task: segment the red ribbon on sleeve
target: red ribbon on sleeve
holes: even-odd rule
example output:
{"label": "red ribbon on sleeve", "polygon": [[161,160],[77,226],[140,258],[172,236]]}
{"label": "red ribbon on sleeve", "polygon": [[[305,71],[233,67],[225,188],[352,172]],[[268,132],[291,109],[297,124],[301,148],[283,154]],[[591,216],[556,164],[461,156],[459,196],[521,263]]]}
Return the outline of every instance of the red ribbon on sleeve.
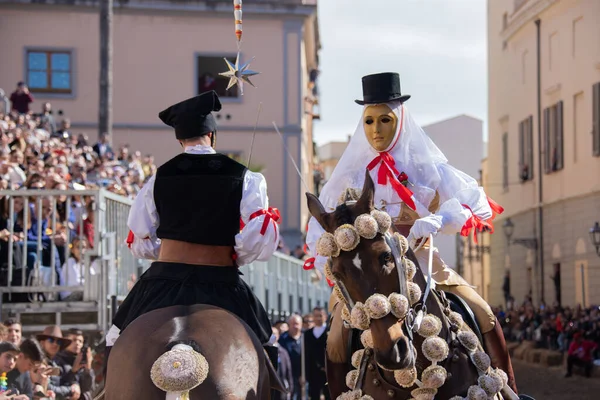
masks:
{"label": "red ribbon on sleeve", "polygon": [[130,250],[133,243],[135,238],[134,233],[130,230],[127,237],[126,242]]}
{"label": "red ribbon on sleeve", "polygon": [[[496,215],[503,213],[504,209],[497,203],[493,200],[491,198],[487,197],[488,202],[492,211],[492,217],[485,221],[480,218],[474,214],[469,206],[463,204],[463,206],[471,211],[472,215],[465,223],[461,230],[461,235],[466,237],[470,234],[472,230],[481,232],[488,231],[491,233],[494,233],[494,227],[492,222]],[[475,233],[474,237],[474,241],[477,245],[478,241],[477,236]]]}
{"label": "red ribbon on sleeve", "polygon": [[279,211],[277,208],[269,207],[269,209],[262,209],[257,211],[250,215],[249,221],[263,215],[265,216],[261,229],[260,233],[264,236],[266,232],[269,222],[273,222],[273,226],[276,227],[276,222],[277,224],[281,220],[281,216]]}

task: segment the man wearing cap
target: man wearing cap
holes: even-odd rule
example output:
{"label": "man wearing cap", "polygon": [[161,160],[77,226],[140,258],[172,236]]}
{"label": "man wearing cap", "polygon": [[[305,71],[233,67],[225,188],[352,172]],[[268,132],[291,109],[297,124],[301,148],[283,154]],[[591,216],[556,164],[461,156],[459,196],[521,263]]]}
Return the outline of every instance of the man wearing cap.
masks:
{"label": "man wearing cap", "polygon": [[[177,305],[207,304],[223,308],[235,314],[246,322],[263,344],[269,343],[272,333],[267,313],[248,285],[241,279],[238,267],[257,261],[267,261],[277,248],[279,234],[277,210],[269,207],[265,177],[260,174],[249,171],[245,166],[214,150],[217,131],[216,119],[211,113],[222,108],[216,92],[210,91],[171,106],[158,114],[159,118],[175,130],[175,137],[185,151],[162,165],[138,194],[131,208],[128,220],[130,232],[127,242],[135,257],[156,260],[140,278],[119,308],[106,337],[106,363],[112,346],[123,329],[137,317],[152,310]],[[277,349],[267,345],[268,351],[273,352],[276,361]]]}

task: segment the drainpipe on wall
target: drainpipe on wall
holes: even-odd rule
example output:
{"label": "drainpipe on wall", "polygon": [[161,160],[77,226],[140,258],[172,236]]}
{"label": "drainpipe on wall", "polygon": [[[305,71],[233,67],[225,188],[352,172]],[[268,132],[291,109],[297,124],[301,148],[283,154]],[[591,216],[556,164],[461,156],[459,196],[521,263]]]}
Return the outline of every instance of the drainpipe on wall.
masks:
{"label": "drainpipe on wall", "polygon": [[542,118],[541,91],[541,21],[539,18],[535,21],[537,33],[537,106],[538,154],[538,169],[539,173],[538,182],[538,220],[539,232],[538,245],[537,247],[540,277],[540,302],[543,302],[545,298],[544,293],[544,283],[545,279],[544,270],[544,240],[543,217],[543,180],[542,159],[543,155],[542,146],[542,126],[541,128]]}

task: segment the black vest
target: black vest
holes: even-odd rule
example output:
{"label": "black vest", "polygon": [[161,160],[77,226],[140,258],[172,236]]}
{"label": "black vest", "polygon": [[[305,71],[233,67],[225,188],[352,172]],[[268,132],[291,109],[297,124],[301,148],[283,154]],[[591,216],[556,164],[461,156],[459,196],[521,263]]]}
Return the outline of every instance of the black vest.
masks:
{"label": "black vest", "polygon": [[222,154],[206,154],[198,155],[182,153],[158,168],[154,188],[154,199],[160,222],[157,231],[157,238],[168,239],[200,244],[220,246],[235,246],[235,236],[240,230],[240,205],[242,197],[243,183],[246,167]]}

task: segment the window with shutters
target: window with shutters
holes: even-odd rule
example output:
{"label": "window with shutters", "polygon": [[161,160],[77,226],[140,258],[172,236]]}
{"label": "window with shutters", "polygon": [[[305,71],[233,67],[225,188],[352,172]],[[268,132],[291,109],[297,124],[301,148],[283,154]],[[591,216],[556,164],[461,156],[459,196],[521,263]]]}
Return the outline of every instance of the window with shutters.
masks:
{"label": "window with shutters", "polygon": [[519,175],[521,182],[529,181],[533,179],[533,117],[530,116],[519,123]]}
{"label": "window with shutters", "polygon": [[563,112],[563,102],[559,100],[559,102],[545,109],[544,110],[544,158],[545,172],[550,173],[564,169],[564,157]]}
{"label": "window with shutters", "polygon": [[27,82],[30,90],[35,93],[48,93],[71,94],[73,83],[73,64],[71,51],[67,50],[56,50],[26,49]]}
{"label": "window with shutters", "polygon": [[593,86],[593,128],[592,132],[593,138],[593,155],[598,157],[600,154],[600,81]]}
{"label": "window with shutters", "polygon": [[508,191],[509,185],[509,177],[508,154],[508,133],[504,133],[502,137],[502,164],[503,168],[502,173],[503,181],[503,187],[504,191]]}

